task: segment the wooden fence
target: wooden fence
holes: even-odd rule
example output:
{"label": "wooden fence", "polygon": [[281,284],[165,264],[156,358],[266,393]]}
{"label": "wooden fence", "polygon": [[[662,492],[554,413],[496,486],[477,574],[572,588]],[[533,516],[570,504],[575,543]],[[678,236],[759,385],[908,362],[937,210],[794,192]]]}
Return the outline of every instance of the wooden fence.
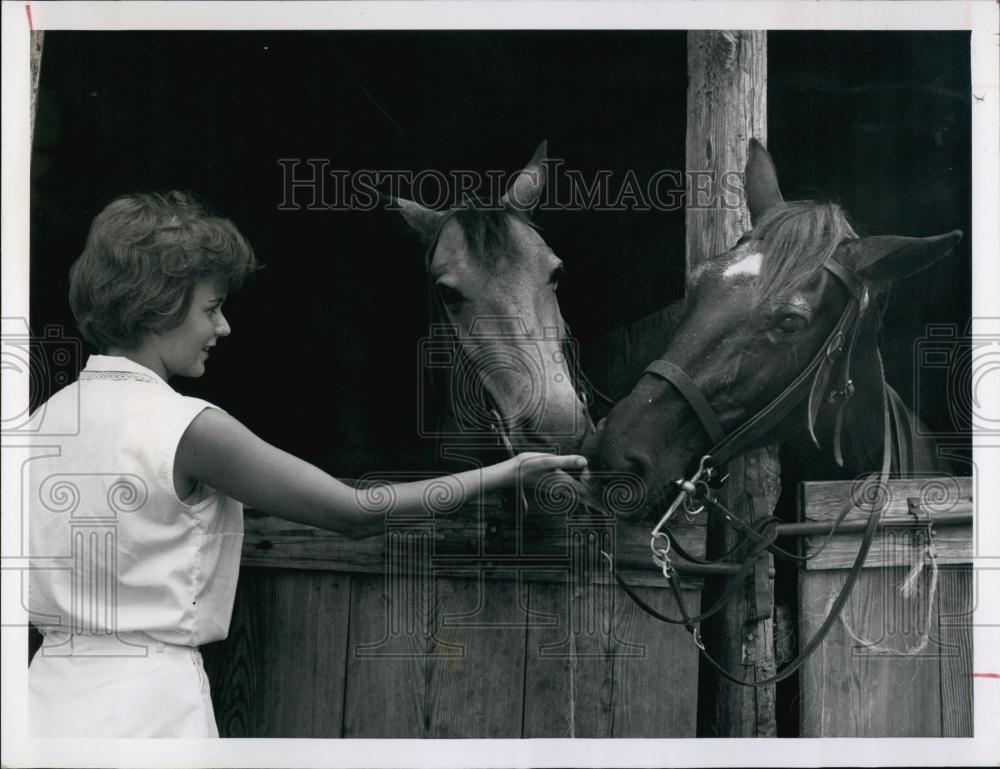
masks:
{"label": "wooden fence", "polygon": [[[204,648],[221,735],[236,737],[426,737],[455,738],[580,737],[692,737],[696,735],[698,651],[682,627],[667,626],[645,615],[611,583],[601,549],[613,554],[621,572],[653,606],[673,614],[672,595],[649,560],[648,527],[616,525],[572,515],[517,516],[496,496],[473,509],[425,520],[389,521],[386,535],[359,541],[273,518],[248,515],[241,576],[229,639]],[[695,554],[704,554],[704,529],[694,524],[680,529],[680,541]],[[692,580],[683,591],[689,613],[700,609],[700,584]]]}

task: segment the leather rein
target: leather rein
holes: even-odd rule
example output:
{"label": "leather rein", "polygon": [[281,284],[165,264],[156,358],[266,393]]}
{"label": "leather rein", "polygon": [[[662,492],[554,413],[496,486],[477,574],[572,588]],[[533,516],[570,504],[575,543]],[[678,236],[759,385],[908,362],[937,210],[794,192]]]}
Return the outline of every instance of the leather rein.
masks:
{"label": "leather rein", "polygon": [[[653,559],[669,583],[681,617],[669,617],[652,608],[611,568],[617,583],[641,609],[660,621],[683,625],[691,634],[703,658],[723,677],[740,685],[758,687],[773,685],[795,673],[825,638],[842,610],[860,574],[876,532],[884,503],[883,489],[891,468],[891,415],[883,398],[884,437],[882,465],[861,545],[844,584],[821,627],[796,658],[771,677],[757,681],[745,681],[734,676],[708,654],[700,637],[699,623],[717,613],[735,595],[761,555],[769,551],[782,558],[801,561],[808,559],[791,554],[776,545],[778,519],[770,516],[748,525],[713,496],[711,488],[725,481],[718,470],[730,460],[756,445],[808,396],[810,433],[822,398],[833,404],[839,402],[835,441],[839,453],[843,409],[854,391],[851,375],[851,360],[861,320],[870,300],[868,288],[857,277],[831,258],[822,266],[847,289],[849,299],[836,325],[812,360],[788,386],[763,409],[727,434],[699,387],[680,367],[664,359],[655,360],[645,371],[670,382],[690,406],[713,443],[689,478],[678,479],[679,491],[651,533],[650,545]],[[749,553],[729,585],[711,608],[695,616],[688,615],[678,584],[679,575],[669,556],[672,549],[689,561],[707,563],[687,554],[666,527],[681,505],[692,515],[706,508],[721,516],[751,544]],[[833,368],[842,357],[843,382],[827,391]],[[849,501],[839,514],[823,547],[832,539],[837,527],[854,505]]]}

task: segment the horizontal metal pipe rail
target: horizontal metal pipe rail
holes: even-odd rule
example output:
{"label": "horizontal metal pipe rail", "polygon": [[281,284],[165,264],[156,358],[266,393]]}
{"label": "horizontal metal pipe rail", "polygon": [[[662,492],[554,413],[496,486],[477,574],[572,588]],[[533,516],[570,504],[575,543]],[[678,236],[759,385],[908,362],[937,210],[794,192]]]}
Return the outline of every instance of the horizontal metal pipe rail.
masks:
{"label": "horizontal metal pipe rail", "polygon": [[[944,527],[970,525],[973,519],[972,507],[971,503],[958,503],[951,511],[930,516],[924,515],[901,516],[882,520],[879,526],[884,529],[923,529],[927,527]],[[867,525],[867,520],[842,521],[837,527],[833,521],[812,521],[797,523],[777,524],[778,537],[798,537],[819,536],[829,534],[836,528],[836,534],[862,533]],[[738,564],[725,563],[699,564],[678,560],[674,560],[674,566],[680,573],[695,576],[708,576],[712,575],[729,576],[738,573],[742,567]]]}
{"label": "horizontal metal pipe rail", "polygon": [[[956,505],[957,512],[942,513],[931,516],[924,515],[903,516],[884,519],[879,523],[881,528],[901,529],[969,525],[973,521],[972,506],[968,505]],[[834,522],[818,521],[778,524],[776,528],[779,537],[802,537],[828,534],[835,529],[838,534],[859,533],[863,532],[867,525],[867,520],[843,521],[836,527]]]}

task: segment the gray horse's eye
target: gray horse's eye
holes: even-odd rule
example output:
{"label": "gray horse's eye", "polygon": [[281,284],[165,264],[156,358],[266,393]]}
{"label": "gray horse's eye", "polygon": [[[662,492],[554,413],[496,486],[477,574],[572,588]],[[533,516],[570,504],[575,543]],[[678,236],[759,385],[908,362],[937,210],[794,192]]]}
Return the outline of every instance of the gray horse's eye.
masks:
{"label": "gray horse's eye", "polygon": [[451,309],[457,308],[465,299],[461,292],[447,284],[439,283],[435,287],[439,297],[445,305]]}
{"label": "gray horse's eye", "polygon": [[558,288],[560,282],[565,274],[564,266],[560,265],[552,270],[549,277],[549,284],[554,290]]}

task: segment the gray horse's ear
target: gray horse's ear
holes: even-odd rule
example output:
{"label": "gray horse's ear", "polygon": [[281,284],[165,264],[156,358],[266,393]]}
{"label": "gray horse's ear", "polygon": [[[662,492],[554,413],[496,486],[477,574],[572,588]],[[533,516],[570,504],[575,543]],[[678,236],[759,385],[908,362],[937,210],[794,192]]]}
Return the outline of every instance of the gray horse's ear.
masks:
{"label": "gray horse's ear", "polygon": [[528,214],[537,206],[547,179],[547,170],[545,161],[547,160],[547,140],[543,140],[538,146],[528,164],[518,173],[506,194],[502,198],[501,203],[505,206]]}
{"label": "gray horse's ear", "polygon": [[425,207],[415,202],[401,198],[390,198],[382,196],[389,201],[390,207],[398,211],[413,230],[417,232],[425,243],[432,241],[438,230],[445,214]]}
{"label": "gray horse's ear", "polygon": [[744,176],[744,188],[752,223],[756,224],[765,213],[773,206],[783,202],[779,187],[774,164],[768,152],[758,140],[750,138]]}
{"label": "gray horse's ear", "polygon": [[863,280],[877,282],[888,282],[908,277],[929,267],[949,254],[964,236],[959,229],[942,235],[920,238],[893,236],[875,236],[849,240],[841,244],[835,256],[836,260],[853,271]]}

